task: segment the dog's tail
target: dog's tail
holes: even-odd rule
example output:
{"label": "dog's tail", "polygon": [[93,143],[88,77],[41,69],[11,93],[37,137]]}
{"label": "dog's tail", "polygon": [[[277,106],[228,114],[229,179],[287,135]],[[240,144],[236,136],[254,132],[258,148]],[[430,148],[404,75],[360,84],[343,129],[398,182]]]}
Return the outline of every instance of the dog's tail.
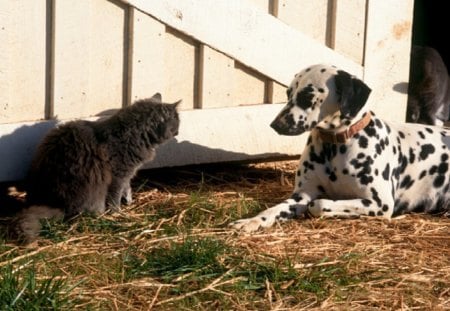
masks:
{"label": "dog's tail", "polygon": [[15,232],[19,241],[24,244],[28,244],[36,240],[42,228],[41,221],[51,219],[64,219],[64,212],[62,209],[56,208],[40,205],[33,205],[26,208],[19,212],[16,217],[14,222]]}

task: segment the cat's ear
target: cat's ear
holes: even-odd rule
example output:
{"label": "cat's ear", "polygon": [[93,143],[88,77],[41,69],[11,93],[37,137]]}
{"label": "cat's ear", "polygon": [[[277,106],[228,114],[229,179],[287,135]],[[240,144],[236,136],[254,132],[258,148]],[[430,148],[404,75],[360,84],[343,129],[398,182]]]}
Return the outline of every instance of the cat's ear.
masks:
{"label": "cat's ear", "polygon": [[179,106],[182,102],[181,98],[180,100],[179,100],[171,105],[175,106],[174,107],[178,109]]}
{"label": "cat's ear", "polygon": [[162,97],[160,93],[158,93],[160,92],[156,93],[149,99],[156,102],[162,102]]}

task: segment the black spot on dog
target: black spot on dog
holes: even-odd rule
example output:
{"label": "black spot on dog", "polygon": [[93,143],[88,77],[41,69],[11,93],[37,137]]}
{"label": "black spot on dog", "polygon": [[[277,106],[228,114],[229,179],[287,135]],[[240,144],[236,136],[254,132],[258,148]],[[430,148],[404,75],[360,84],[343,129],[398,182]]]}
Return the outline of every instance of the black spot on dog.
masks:
{"label": "black spot on dog", "polygon": [[392,133],[391,132],[391,129],[389,125],[386,124],[386,129],[388,134]]}
{"label": "black spot on dog", "polygon": [[294,216],[292,212],[289,212],[283,211],[277,216],[276,217],[277,219],[281,218],[286,219],[290,219],[294,217],[292,216]]}
{"label": "black spot on dog", "polygon": [[344,175],[348,175],[349,172],[348,169],[344,168],[342,171],[342,172]]}
{"label": "black spot on dog", "polygon": [[418,134],[420,137],[420,138],[425,139],[425,136],[423,132],[421,131],[419,131]]}
{"label": "black spot on dog", "polygon": [[378,211],[377,214],[377,216],[382,216],[385,214],[381,211]]}
{"label": "black spot on dog", "polygon": [[421,146],[421,150],[419,156],[420,159],[423,160],[427,159],[427,157],[435,152],[435,147],[431,144],[426,144]]}
{"label": "black spot on dog", "polygon": [[433,184],[433,186],[436,188],[441,188],[445,181],[445,175],[439,175],[434,179]]}
{"label": "black spot on dog", "polygon": [[415,156],[414,151],[411,147],[409,150],[409,163],[412,164],[413,164],[415,160]]}
{"label": "black spot on dog", "polygon": [[266,221],[266,217],[261,217],[262,222],[263,221]]}
{"label": "black spot on dog", "polygon": [[405,134],[401,131],[398,131],[398,133],[401,139],[404,139],[405,138]]}
{"label": "black spot on dog", "polygon": [[337,179],[337,177],[335,173],[333,172],[331,172],[329,176],[329,179],[333,182],[335,182]]}
{"label": "black spot on dog", "polygon": [[325,190],[323,186],[322,185],[318,185],[318,187],[317,187],[320,192],[325,193]]}
{"label": "black spot on dog", "polygon": [[442,175],[446,173],[448,170],[448,163],[443,162],[441,163],[440,163],[438,167],[437,172]]}
{"label": "black spot on dog", "polygon": [[408,189],[414,184],[414,180],[412,180],[410,175],[406,175],[403,179],[401,183],[400,184],[400,188],[403,188]]}
{"label": "black spot on dog", "polygon": [[372,201],[368,199],[362,199],[361,202],[365,207],[367,207],[371,205]]}
{"label": "black spot on dog", "polygon": [[380,145],[380,144],[377,143],[375,146],[376,153],[379,155],[382,153],[382,149]]}
{"label": "black spot on dog", "polygon": [[375,124],[378,128],[382,129],[383,127],[382,123],[379,119],[375,119]]}
{"label": "black spot on dog", "polygon": [[327,70],[324,68],[323,68],[319,71],[322,73],[323,73]]}
{"label": "black spot on dog", "polygon": [[394,211],[393,216],[396,216],[404,214],[407,212],[408,212],[409,203],[407,202],[402,202],[396,201]]}
{"label": "black spot on dog", "polygon": [[359,140],[358,141],[359,147],[364,149],[368,147],[368,141],[367,137],[363,136],[360,136]]}
{"label": "black spot on dog", "polygon": [[427,173],[426,170],[424,170],[420,173],[419,178],[419,180],[425,177]]}
{"label": "black spot on dog", "polygon": [[311,86],[307,86],[297,93],[296,101],[296,105],[302,109],[305,110],[311,107],[313,98],[314,98],[314,90]]}
{"label": "black spot on dog", "polygon": [[449,157],[447,153],[446,155],[445,153],[441,155],[441,161],[443,162],[447,161]]}
{"label": "black spot on dog", "polygon": [[345,154],[347,151],[347,146],[343,144],[341,144],[339,148],[339,151],[341,154]]}
{"label": "black spot on dog", "polygon": [[292,93],[293,89],[289,87],[288,89],[287,87],[286,93],[288,98],[291,98]]}
{"label": "black spot on dog", "polygon": [[428,133],[432,134],[433,132],[433,130],[431,128],[427,127],[425,129]]}
{"label": "black spot on dog", "polygon": [[379,207],[383,206],[382,205],[382,202],[379,196],[378,197],[378,193],[376,189],[372,187],[371,189],[370,187],[370,189],[372,193],[372,197],[375,202],[376,202]]}
{"label": "black spot on dog", "polygon": [[382,173],[382,175],[383,179],[387,181],[388,179],[389,181],[390,169],[390,165],[391,164],[387,163],[385,168]]}
{"label": "black spot on dog", "polygon": [[375,212],[371,211],[369,211],[368,214],[368,216],[375,216]]}
{"label": "black spot on dog", "polygon": [[364,128],[364,132],[370,137],[375,137],[377,134],[377,132],[374,126],[374,122],[372,121],[371,120],[368,126]]}
{"label": "black spot on dog", "polygon": [[322,88],[318,88],[318,90],[320,93],[324,93],[326,91]]}
{"label": "black spot on dog", "polygon": [[293,193],[291,196],[292,199],[296,202],[298,202],[302,200],[302,196],[301,196],[297,193]]}
{"label": "black spot on dog", "polygon": [[386,212],[386,210],[387,212],[389,208],[388,207],[385,203],[382,208],[382,211]]}

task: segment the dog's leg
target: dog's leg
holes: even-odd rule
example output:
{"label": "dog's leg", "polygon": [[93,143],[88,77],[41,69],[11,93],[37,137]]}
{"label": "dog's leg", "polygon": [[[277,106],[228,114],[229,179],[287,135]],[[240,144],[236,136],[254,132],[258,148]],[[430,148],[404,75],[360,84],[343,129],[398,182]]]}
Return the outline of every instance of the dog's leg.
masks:
{"label": "dog's leg", "polygon": [[229,224],[230,227],[247,232],[252,232],[262,228],[266,228],[272,226],[277,221],[283,222],[303,214],[307,211],[307,206],[311,196],[301,193],[293,192],[295,193],[287,200],[279,204],[267,209],[260,213],[255,217],[237,220]]}
{"label": "dog's leg", "polygon": [[388,199],[384,201],[380,200],[362,199],[340,200],[318,199],[311,201],[308,205],[308,211],[315,217],[321,217],[354,218],[362,215],[373,216],[381,216],[389,219],[393,212],[394,203],[392,199]]}

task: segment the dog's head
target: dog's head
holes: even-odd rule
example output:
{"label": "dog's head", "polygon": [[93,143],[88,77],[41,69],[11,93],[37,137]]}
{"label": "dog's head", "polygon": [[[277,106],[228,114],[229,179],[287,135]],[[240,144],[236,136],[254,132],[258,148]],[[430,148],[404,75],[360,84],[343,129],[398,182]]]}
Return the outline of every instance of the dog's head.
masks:
{"label": "dog's head", "polygon": [[338,111],[340,112],[340,118],[353,119],[365,104],[371,91],[371,90],[364,82],[348,73],[333,66],[323,64],[319,64],[307,68],[298,73],[287,90],[288,101],[286,105],[271,124],[271,127],[281,135],[298,135],[313,128],[322,121],[325,117],[333,115]]}

